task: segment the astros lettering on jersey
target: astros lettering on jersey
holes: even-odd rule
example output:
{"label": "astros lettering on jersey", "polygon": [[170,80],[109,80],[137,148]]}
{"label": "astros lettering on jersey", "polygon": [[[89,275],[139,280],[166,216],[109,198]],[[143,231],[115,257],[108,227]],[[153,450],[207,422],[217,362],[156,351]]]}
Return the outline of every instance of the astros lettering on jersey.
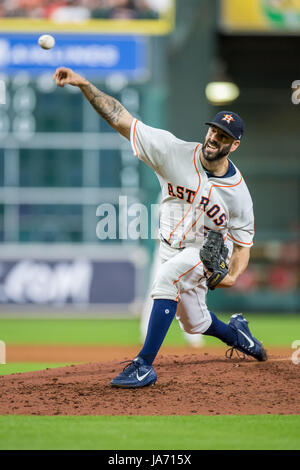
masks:
{"label": "astros lettering on jersey", "polygon": [[131,142],[135,155],[154,170],[160,182],[162,193],[162,199],[160,217],[160,235],[174,248],[181,248],[195,242],[195,232],[191,228],[197,217],[197,212],[204,215],[203,230],[218,230],[223,234],[224,238],[228,238],[238,245],[251,247],[253,243],[254,229],[254,220],[252,200],[245,182],[240,172],[233,163],[229,160],[229,170],[225,176],[219,177],[207,174],[202,165],[199,157],[202,147],[201,143],[192,143],[183,141],[177,138],[169,132],[148,126],[134,119],[131,130]]}

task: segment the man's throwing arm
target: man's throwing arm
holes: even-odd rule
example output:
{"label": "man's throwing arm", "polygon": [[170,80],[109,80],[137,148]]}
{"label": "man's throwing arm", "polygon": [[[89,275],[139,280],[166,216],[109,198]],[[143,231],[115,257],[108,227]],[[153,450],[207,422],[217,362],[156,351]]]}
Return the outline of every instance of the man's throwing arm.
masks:
{"label": "man's throwing arm", "polygon": [[133,117],[119,101],[96,88],[96,87],[83,77],[75,72],[71,69],[63,67],[58,68],[53,76],[58,86],[62,87],[66,84],[79,87],[87,99],[97,112],[103,118],[118,132],[129,140],[130,140],[130,131]]}

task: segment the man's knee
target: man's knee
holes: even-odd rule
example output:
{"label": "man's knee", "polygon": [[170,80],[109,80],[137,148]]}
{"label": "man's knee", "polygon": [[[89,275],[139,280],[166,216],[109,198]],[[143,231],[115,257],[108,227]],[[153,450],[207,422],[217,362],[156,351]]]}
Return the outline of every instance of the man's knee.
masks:
{"label": "man's knee", "polygon": [[212,321],[212,319],[208,310],[204,312],[202,312],[203,314],[200,319],[199,317],[200,315],[196,318],[191,319],[187,318],[177,318],[183,331],[190,334],[202,334],[207,331],[207,330],[210,326]]}
{"label": "man's knee", "polygon": [[151,293],[151,297],[154,299],[164,299],[179,300],[179,292],[174,282],[174,274],[173,277],[171,272],[170,274],[170,270],[165,269],[161,269],[158,273],[152,286]]}

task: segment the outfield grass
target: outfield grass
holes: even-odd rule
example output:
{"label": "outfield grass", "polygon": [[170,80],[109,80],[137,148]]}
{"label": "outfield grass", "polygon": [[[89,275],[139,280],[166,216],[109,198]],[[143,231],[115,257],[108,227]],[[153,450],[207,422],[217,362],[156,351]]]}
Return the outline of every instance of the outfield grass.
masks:
{"label": "outfield grass", "polygon": [[[54,344],[77,345],[109,345],[113,344],[122,345],[135,345],[139,343],[140,338],[139,319],[106,320],[102,319],[81,320],[75,319],[7,319],[1,318],[0,323],[0,339],[7,344]],[[252,333],[263,341],[265,346],[290,346],[293,341],[300,338],[300,315],[267,315],[251,314],[247,315]],[[164,345],[183,345],[185,341],[176,319],[172,325],[165,340]],[[205,337],[206,345],[212,345],[221,344],[216,338]],[[219,318],[226,322],[229,320],[230,315],[220,315]]]}
{"label": "outfield grass", "polygon": [[[100,449],[115,450],[164,450],[267,449],[271,450],[300,449],[300,416],[278,416],[274,415],[256,416],[163,416],[144,417],[134,416],[127,417],[93,416],[76,417],[67,416],[0,416],[0,450],[52,450]],[[139,320],[110,320],[8,319],[0,318],[0,337],[7,345],[14,344],[113,345],[138,345],[140,336]],[[292,315],[247,315],[253,334],[263,340],[266,346],[290,346],[295,339],[300,339],[300,316]],[[5,365],[0,365],[0,375],[5,374],[38,370],[66,365],[54,363],[10,363]],[[184,344],[184,339],[177,322],[174,321],[164,344],[173,345]],[[205,337],[206,345],[221,344],[217,339]],[[221,315],[220,318],[227,322],[230,315]]]}
{"label": "outfield grass", "polygon": [[0,364],[0,375],[6,375],[18,373],[22,373],[34,371],[44,370],[48,368],[56,368],[71,365],[71,363],[52,363],[54,362],[48,363],[40,362],[28,363],[30,362],[22,363],[16,362],[14,363]]}
{"label": "outfield grass", "polygon": [[259,415],[261,416],[203,416],[121,417],[99,416],[68,417],[64,416],[52,417],[14,416],[0,416],[0,450],[20,450],[24,449],[37,450],[81,450],[100,449],[123,450],[127,449],[136,450],[176,450],[257,449],[287,450],[300,449],[300,416]]}

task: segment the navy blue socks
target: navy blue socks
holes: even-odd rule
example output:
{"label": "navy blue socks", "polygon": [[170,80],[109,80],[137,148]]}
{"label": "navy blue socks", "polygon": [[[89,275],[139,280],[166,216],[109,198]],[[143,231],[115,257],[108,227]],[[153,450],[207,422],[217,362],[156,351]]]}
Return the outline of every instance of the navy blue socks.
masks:
{"label": "navy blue socks", "polygon": [[228,345],[232,346],[234,343],[236,339],[236,332],[231,327],[219,320],[213,312],[210,312],[211,318],[212,318],[212,322],[210,326],[207,331],[202,334],[206,335],[213,336],[218,338],[224,342]]}
{"label": "navy blue socks", "polygon": [[172,300],[156,299],[154,302],[150,318],[146,337],[144,345],[138,356],[143,358],[146,363],[150,365],[152,364],[162,344],[176,313],[178,303]]}
{"label": "navy blue socks", "polygon": [[[172,300],[158,299],[154,301],[144,345],[138,356],[143,358],[146,363],[150,365],[152,364],[163,342],[176,313],[178,303]],[[232,346],[236,340],[236,332],[230,326],[219,320],[213,312],[209,312],[213,321],[207,331],[202,334],[216,337],[228,345]]]}

